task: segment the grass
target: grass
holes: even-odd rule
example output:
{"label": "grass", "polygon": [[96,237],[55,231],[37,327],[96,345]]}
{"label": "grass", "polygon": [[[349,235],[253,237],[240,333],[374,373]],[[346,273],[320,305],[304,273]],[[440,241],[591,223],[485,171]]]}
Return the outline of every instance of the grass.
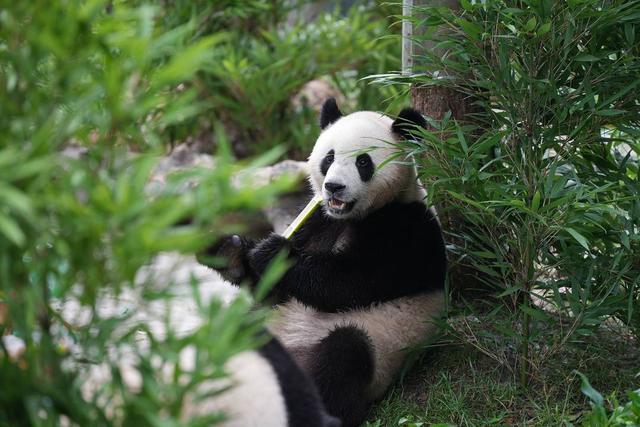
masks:
{"label": "grass", "polygon": [[573,345],[558,353],[536,371],[531,383],[526,389],[522,389],[509,370],[495,362],[493,358],[468,344],[448,345],[430,350],[410,371],[373,410],[366,427],[401,426],[413,427],[436,425],[479,426],[504,425],[545,426],[581,424],[585,414],[591,409],[588,400],[580,391],[580,379],[575,371],[583,372],[590,380],[592,385],[607,397],[612,393],[622,397],[626,391],[639,387],[640,379],[637,375],[640,370],[638,343],[627,335],[622,335],[609,328],[601,328],[598,332],[577,345]]}

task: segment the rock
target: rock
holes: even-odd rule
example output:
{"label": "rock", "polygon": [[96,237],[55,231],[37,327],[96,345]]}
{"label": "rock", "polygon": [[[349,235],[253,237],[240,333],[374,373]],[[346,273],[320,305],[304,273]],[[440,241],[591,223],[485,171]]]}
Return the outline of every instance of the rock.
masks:
{"label": "rock", "polygon": [[282,234],[302,210],[309,201],[311,197],[311,193],[302,191],[300,192],[288,194],[280,197],[277,204],[264,210],[267,219],[272,226],[275,233]]}
{"label": "rock", "polygon": [[322,79],[317,79],[309,81],[300,90],[291,100],[291,102],[295,109],[301,109],[305,106],[312,109],[319,114],[326,99],[332,97],[336,98],[338,105],[344,105],[346,102],[344,97],[339,90],[330,83]]}
{"label": "rock", "polygon": [[70,142],[62,148],[61,152],[62,156],[72,159],[77,160],[83,157],[85,157],[88,152],[88,148],[85,147],[75,142]]}
{"label": "rock", "polygon": [[272,166],[261,168],[251,172],[251,179],[255,180],[256,184],[261,185],[271,182],[284,175],[290,175],[300,179],[300,184],[295,191],[281,195],[276,204],[266,207],[263,211],[267,220],[271,225],[274,232],[281,234],[295,218],[304,207],[309,200],[311,195],[305,180],[308,175],[307,166],[306,162],[286,160]]}
{"label": "rock", "polygon": [[[290,160],[285,160],[270,166],[244,171],[232,179],[235,185],[251,185],[258,188],[271,182],[287,174],[297,177],[300,181],[300,185],[292,192],[282,195],[274,205],[266,207],[261,214],[247,214],[230,215],[228,219],[232,222],[242,222],[250,225],[248,233],[251,237],[260,237],[272,230],[281,234],[307,203],[311,195],[305,180],[308,175],[306,162]],[[183,170],[196,167],[209,169],[215,167],[215,157],[202,151],[208,146],[198,138],[190,139],[172,149],[170,153],[159,161],[151,175],[146,187],[147,193],[151,195],[157,194],[162,191],[170,174]],[[300,94],[299,102],[303,102],[301,98],[311,96],[312,108],[320,108],[326,97],[340,95],[329,84],[321,80],[315,80],[308,83]],[[77,159],[87,154],[87,148],[75,143],[69,143],[62,151],[63,157]],[[190,180],[184,184],[186,188],[197,185],[196,180]]]}
{"label": "rock", "polygon": [[[308,174],[306,162],[289,160],[285,160],[270,166],[248,170],[242,172],[233,178],[232,183],[237,186],[250,186],[258,188],[276,180],[286,174],[296,177],[300,180],[300,185],[292,192],[281,196],[277,203],[264,209],[261,216],[252,215],[248,217],[238,215],[235,221],[250,220],[248,234],[253,237],[262,237],[271,230],[281,234],[310,199],[310,194],[305,179]],[[197,145],[184,143],[171,150],[173,151],[158,163],[147,186],[148,193],[152,195],[161,191],[165,184],[169,174],[194,167],[214,168],[215,160],[213,156],[199,152]],[[198,185],[196,181],[189,181],[184,185],[189,186]],[[229,220],[234,221],[233,214]]]}
{"label": "rock", "polygon": [[[180,337],[190,333],[202,324],[203,319],[191,285],[192,280],[196,280],[199,300],[206,305],[214,298],[228,303],[243,292],[228,283],[215,271],[198,263],[194,257],[171,252],[158,254],[152,262],[138,271],[134,280],[135,286],[126,287],[115,293],[109,286],[99,293],[95,314],[90,308],[82,304],[79,292],[72,290],[63,298],[52,301],[51,307],[59,313],[67,324],[79,327],[88,325],[94,315],[104,318],[127,317],[119,325],[114,335],[123,334],[139,325],[145,325],[145,329],[135,332],[135,347],[126,345],[109,347],[107,353],[107,361],[99,364],[85,363],[86,351],[72,340],[66,340],[63,332],[55,336],[61,336],[59,345],[73,355],[68,368],[76,369],[85,399],[93,399],[106,383],[113,381],[109,365],[118,366],[123,383],[132,393],[140,390],[142,378],[137,366],[139,361],[137,355],[146,352],[150,345],[148,330],[157,341],[165,339],[169,329]],[[301,186],[296,191],[282,196],[276,204],[265,209],[261,218],[245,218],[238,219],[257,227],[267,225],[260,233],[265,234],[271,229],[281,233],[299,212],[308,199],[305,180],[307,173],[306,163],[287,160],[271,166],[246,171],[233,179],[246,183],[247,179],[258,187],[273,181],[284,174],[292,174],[300,177]],[[197,144],[184,144],[178,146],[158,163],[147,186],[148,194],[153,195],[163,190],[169,174],[194,167],[214,168],[216,163],[213,156],[199,152]],[[26,350],[24,341],[17,337],[9,335],[2,338],[2,343],[12,359],[19,359]],[[146,289],[158,292],[170,292],[173,296],[170,301],[148,299]],[[105,411],[113,415],[122,402],[115,400],[105,404]],[[0,305],[0,324],[5,322],[4,305]],[[194,363],[186,363],[182,370],[193,369]],[[199,185],[196,181],[187,185]],[[180,353],[180,364],[184,356]]]}
{"label": "rock", "polygon": [[[178,171],[196,167],[200,167],[210,169],[214,167],[215,163],[213,156],[199,152],[196,144],[184,143],[175,147],[168,156],[164,157],[156,166],[146,187],[147,192],[151,195],[159,193],[164,187],[167,178],[170,174]],[[189,186],[198,184],[194,181],[190,181],[185,184]]]}
{"label": "rock", "polygon": [[12,361],[16,361],[20,360],[24,353],[26,349],[26,345],[22,339],[13,335],[7,335],[0,337],[2,345],[6,351],[9,357]]}

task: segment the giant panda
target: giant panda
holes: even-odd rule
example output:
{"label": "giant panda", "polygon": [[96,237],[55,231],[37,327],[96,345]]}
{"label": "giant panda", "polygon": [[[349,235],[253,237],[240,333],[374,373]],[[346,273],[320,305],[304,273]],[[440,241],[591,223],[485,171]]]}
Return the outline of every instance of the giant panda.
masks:
{"label": "giant panda", "polygon": [[275,314],[268,327],[306,373],[314,379],[329,413],[341,419],[345,426],[358,425],[363,421],[372,403],[381,398],[401,367],[407,348],[419,343],[436,330],[432,320],[443,312],[446,263],[445,247],[439,223],[434,213],[424,202],[426,194],[417,177],[415,165],[409,156],[399,157],[399,145],[416,136],[416,129],[426,125],[423,117],[410,107],[402,110],[395,120],[378,112],[362,111],[343,116],[333,98],[323,104],[320,119],[321,132],[308,159],[309,181],[314,195],[323,197],[322,209],[316,211],[290,240],[274,233],[259,241],[233,235],[223,240],[208,253],[228,258],[228,264],[219,270],[231,283],[255,285],[275,255],[282,251],[287,251],[291,266],[272,289]]}
{"label": "giant panda", "polygon": [[221,427],[340,427],[340,421],[327,413],[316,388],[311,379],[299,367],[276,339],[272,338],[257,349],[240,352],[229,359],[224,368],[228,376],[220,380],[202,384],[197,392],[205,398],[196,398],[188,395],[183,404],[183,413],[188,420],[198,416],[208,416],[220,414],[224,417],[221,423],[215,423]]}

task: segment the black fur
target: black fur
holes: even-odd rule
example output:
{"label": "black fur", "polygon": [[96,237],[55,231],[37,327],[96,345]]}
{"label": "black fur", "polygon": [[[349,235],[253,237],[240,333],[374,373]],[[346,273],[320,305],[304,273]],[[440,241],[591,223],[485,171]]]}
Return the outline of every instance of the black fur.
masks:
{"label": "black fur", "polygon": [[273,339],[258,350],[261,355],[269,361],[278,379],[287,410],[288,418],[288,426],[293,427],[340,427],[340,421],[326,412],[318,391],[311,380],[297,365],[291,357],[276,339]]}
{"label": "black fur", "polygon": [[356,160],[356,164],[360,177],[363,182],[369,181],[373,176],[375,170],[375,166],[369,154],[364,153],[357,156]]}
{"label": "black fur", "polygon": [[327,410],[330,414],[340,418],[343,422],[343,426],[358,426],[364,421],[370,403],[365,394],[367,387],[373,379],[375,364],[372,344],[366,332],[355,326],[341,326],[332,331],[316,345],[312,352],[314,355],[310,372],[320,392]]}
{"label": "black fur", "polygon": [[[317,211],[293,237],[290,241],[275,233],[257,243],[243,240],[243,252],[235,255],[239,259],[229,261],[234,265],[242,265],[245,270],[242,277],[234,277],[232,281],[237,284],[246,279],[254,285],[275,255],[282,250],[288,251],[293,264],[271,291],[279,302],[294,297],[306,305],[328,312],[343,311],[433,290],[443,290],[446,267],[445,248],[439,224],[431,212],[420,202],[406,203],[393,202],[372,213],[362,220],[337,220],[327,217],[321,210]],[[333,248],[340,236],[347,241],[346,247],[338,252]]]}
{"label": "black fur", "polygon": [[320,165],[320,171],[323,176],[325,176],[329,168],[333,162],[334,160],[334,150],[330,150],[327,154],[323,159]]}
{"label": "black fur", "polygon": [[320,118],[320,125],[321,129],[325,129],[325,128],[339,119],[343,116],[337,105],[335,98],[331,97],[326,100],[322,107]]}
{"label": "black fur", "polygon": [[408,107],[402,110],[392,125],[392,131],[405,139],[416,139],[419,135],[419,128],[426,128],[426,121],[422,115],[415,109]]}
{"label": "black fur", "polygon": [[208,248],[197,256],[199,262],[216,269],[222,276],[226,280],[237,285],[246,279],[251,279],[255,284],[260,279],[253,274],[249,264],[248,253],[256,245],[256,241],[249,238],[233,235],[221,239],[214,245]]}

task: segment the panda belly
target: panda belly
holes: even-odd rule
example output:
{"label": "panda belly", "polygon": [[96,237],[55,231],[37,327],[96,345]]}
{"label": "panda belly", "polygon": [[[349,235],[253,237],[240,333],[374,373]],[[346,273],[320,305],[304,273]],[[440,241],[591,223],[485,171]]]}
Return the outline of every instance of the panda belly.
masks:
{"label": "panda belly", "polygon": [[338,326],[355,326],[362,329],[369,337],[373,346],[374,363],[375,365],[373,379],[368,389],[368,398],[375,399],[380,398],[394,378],[404,359],[404,350],[420,342],[435,330],[435,325],[429,320],[440,315],[444,306],[444,296],[442,291],[436,291],[423,294],[400,298],[365,308],[335,313],[320,312],[293,299],[277,307],[275,316],[267,327],[283,344],[301,367],[308,371],[313,359],[313,347]]}

